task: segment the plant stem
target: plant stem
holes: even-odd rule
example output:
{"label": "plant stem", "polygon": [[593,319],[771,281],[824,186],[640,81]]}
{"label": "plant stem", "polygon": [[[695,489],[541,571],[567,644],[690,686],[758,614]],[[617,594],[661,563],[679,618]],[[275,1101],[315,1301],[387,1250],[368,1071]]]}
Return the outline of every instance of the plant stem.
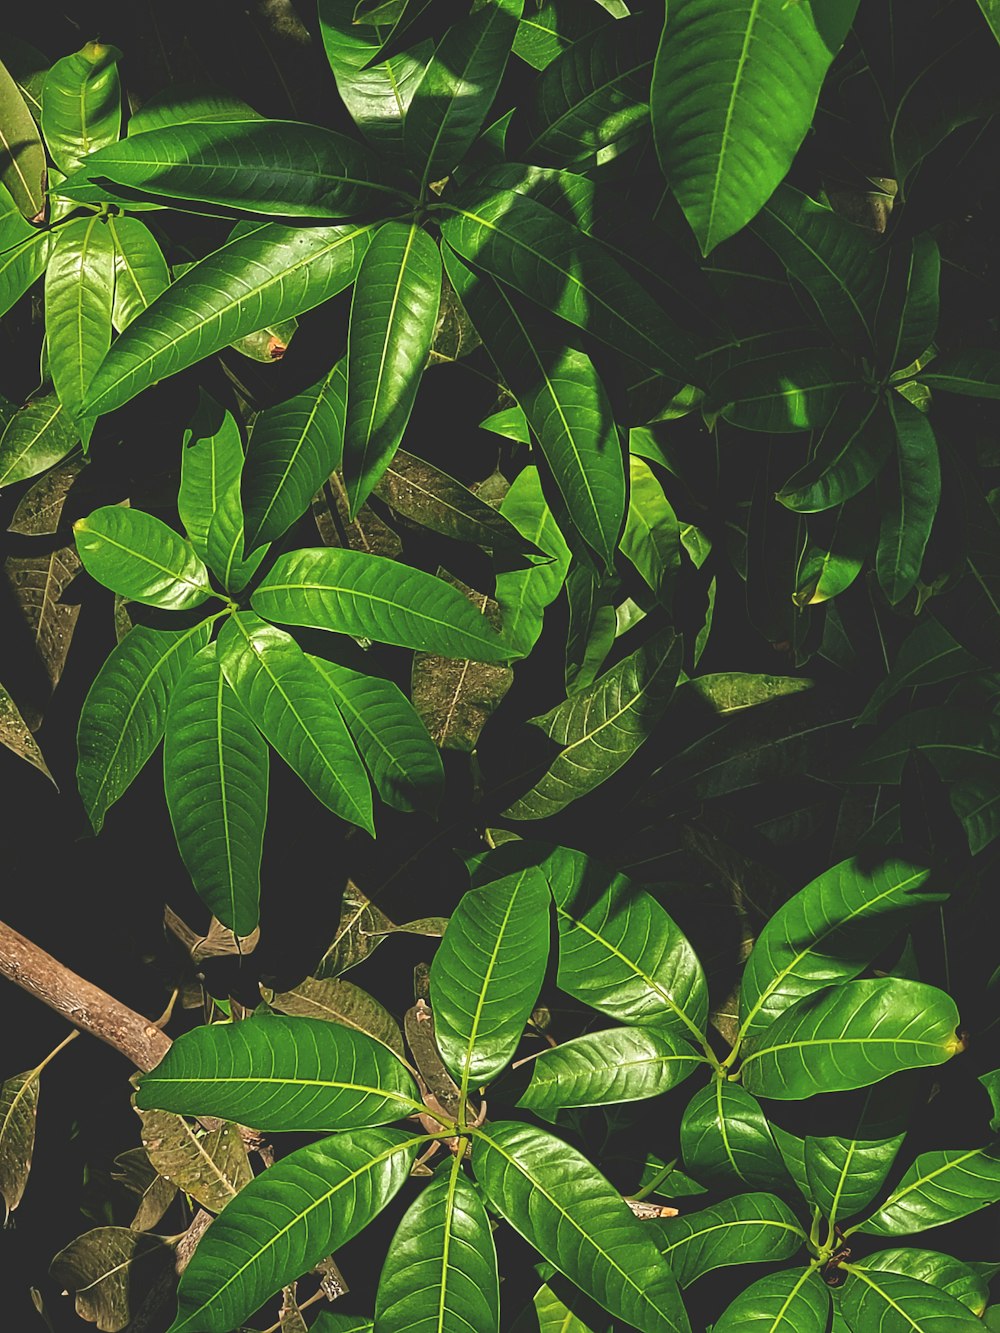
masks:
{"label": "plant stem", "polygon": [[74,1029],[32,1070],[32,1077],[38,1077],[45,1068],[60,1052],[80,1035],[79,1029]]}

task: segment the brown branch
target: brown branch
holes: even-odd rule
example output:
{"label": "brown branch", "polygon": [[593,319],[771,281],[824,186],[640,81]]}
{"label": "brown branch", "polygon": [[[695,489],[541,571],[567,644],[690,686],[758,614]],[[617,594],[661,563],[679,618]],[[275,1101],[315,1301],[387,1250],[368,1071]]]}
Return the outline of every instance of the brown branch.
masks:
{"label": "brown branch", "polygon": [[143,1072],[150,1070],[162,1059],[170,1047],[171,1039],[152,1022],[72,971],[5,923],[0,922],[0,974],[32,994],[75,1026],[112,1046]]}

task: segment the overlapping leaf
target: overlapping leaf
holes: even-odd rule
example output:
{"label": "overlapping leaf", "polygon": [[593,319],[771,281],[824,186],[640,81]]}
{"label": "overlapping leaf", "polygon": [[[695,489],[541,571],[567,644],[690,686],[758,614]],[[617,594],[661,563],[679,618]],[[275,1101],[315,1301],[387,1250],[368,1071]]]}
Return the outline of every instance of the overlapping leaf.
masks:
{"label": "overlapping leaf", "polygon": [[584,1035],[570,1040],[546,1051],[532,1061],[530,1083],[518,1102],[520,1106],[549,1115],[561,1109],[635,1101],[660,1095],[681,1082],[704,1063],[704,1058],[683,1041],[650,1028],[623,1027]]}
{"label": "overlapping leaf", "polygon": [[175,611],[190,609],[199,605],[211,594],[207,570],[191,545],[155,517],[138,510],[116,506],[104,506],[74,524],[74,535],[79,556],[88,572],[106,587],[128,599]]}
{"label": "overlapping leaf", "polygon": [[789,1207],[774,1194],[750,1193],[737,1195],[711,1207],[693,1213],[655,1221],[656,1244],[672,1268],[681,1287],[687,1286],[706,1273],[725,1266],[753,1262],[785,1260],[796,1253],[804,1243],[805,1235]]}
{"label": "overlapping leaf", "polygon": [[994,1145],[976,1149],[934,1151],[920,1154],[898,1182],[889,1196],[873,1215],[857,1228],[862,1231],[883,1235],[902,1235],[924,1230],[973,1213],[1000,1199],[1000,1157]]}

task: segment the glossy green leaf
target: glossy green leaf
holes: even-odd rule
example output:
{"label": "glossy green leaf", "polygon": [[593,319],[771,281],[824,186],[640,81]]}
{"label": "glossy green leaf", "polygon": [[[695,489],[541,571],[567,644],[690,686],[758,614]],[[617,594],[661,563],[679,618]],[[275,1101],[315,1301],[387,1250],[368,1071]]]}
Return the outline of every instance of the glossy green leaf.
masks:
{"label": "glossy green leaf", "polygon": [[73,529],[77,550],[85,568],[100,583],[128,599],[172,610],[183,610],[198,606],[211,595],[207,570],[191,545],[158,519],[141,511],[117,506],[105,506],[76,521]]}
{"label": "glossy green leaf", "polygon": [[996,350],[969,348],[943,354],[934,358],[927,369],[920,372],[920,381],[929,388],[963,396],[991,399],[1000,397],[1000,357]]}
{"label": "glossy green leaf", "polygon": [[112,324],[120,332],[159,297],[169,285],[170,279],[165,259],[157,241],[147,227],[137,219],[122,215],[108,217],[108,228],[114,247],[115,279]]}
{"label": "glossy green leaf", "polygon": [[121,132],[121,91],[117,64],[123,53],[116,48],[99,42],[88,42],[80,51],[56,61],[48,71],[43,88],[41,126],[49,152],[60,170],[68,174],[76,170],[89,155],[116,142]]}
{"label": "glossy green leaf", "polygon": [[660,1095],[680,1083],[704,1063],[704,1058],[684,1042],[650,1028],[622,1028],[585,1034],[545,1051],[531,1062],[531,1080],[517,1105],[548,1115],[563,1109],[635,1101]]}
{"label": "glossy green leaf", "polygon": [[883,512],[876,563],[879,584],[892,604],[900,602],[913,587],[919,576],[924,553],[939,504],[941,492],[941,476],[937,442],[933,428],[927,416],[898,394],[891,394],[889,404],[896,432],[896,468],[889,470],[891,477],[887,507]]}
{"label": "glossy green leaf", "polygon": [[858,1266],[871,1273],[899,1273],[926,1283],[955,1298],[975,1314],[981,1316],[989,1301],[989,1284],[969,1265],[950,1255],[908,1246],[880,1251],[863,1259]]}
{"label": "glossy green leaf", "polygon": [[809,513],[823,511],[845,502],[862,491],[874,480],[890,457],[895,436],[891,416],[881,400],[858,388],[845,392],[834,412],[819,433],[809,461],[784,483],[776,497],[791,510]]}
{"label": "glossy green leaf", "polygon": [[882,978],[851,981],[808,995],[788,1009],[760,1034],[741,1066],[743,1084],[750,1092],[779,1100],[795,1100],[819,1093],[866,1087],[902,1069],[930,1067],[944,1063],[963,1048],[956,1031],[960,1020],[954,1001],[941,990],[913,981]]}
{"label": "glossy green leaf", "polygon": [[312,662],[333,691],[337,706],[345,721],[381,799],[394,809],[436,811],[444,793],[444,772],[440,755],[411,703],[395,684],[376,675],[363,673],[318,657],[310,657]]}
{"label": "glossy green leaf", "polygon": [[530,867],[466,893],[452,914],[445,935],[434,956],[430,976],[431,996],[436,1040],[445,1063],[465,1093],[493,1079],[512,1058],[537,999],[548,959],[550,897],[546,880],[536,868]]}
{"label": "glossy green leaf", "polygon": [[241,119],[258,119],[260,114],[239,98],[207,85],[174,84],[156,93],[129,117],[127,132],[129,136],[194,121],[231,121]]}
{"label": "glossy green leaf", "polygon": [[305,625],[458,658],[499,662],[515,655],[515,650],[497,635],[459,592],[434,576],[389,559],[347,549],[306,549],[281,556],[253,595],[252,606],[263,615],[282,624]]}
{"label": "glossy green leaf", "polygon": [[166,631],[136,625],[110,654],[91,685],[81,711],[77,739],[78,748],[77,781],[82,801],[95,832],[100,832],[107,810],[127,789],[151,755],[163,735],[170,695],[191,659],[209,640],[209,626],[203,623],[186,630]]}
{"label": "glossy green leaf", "polygon": [[857,386],[860,378],[858,370],[840,353],[831,349],[811,349],[807,348],[738,362],[714,379],[706,395],[704,406],[705,413],[717,413],[730,422],[747,430],[781,433],[825,427],[833,418],[841,398],[846,391]]}
{"label": "glossy green leaf", "polygon": [[580,562],[571,567],[565,583],[568,617],[565,678],[567,693],[590,686],[597,678],[614,644],[618,620],[613,604],[614,592],[608,585],[600,581],[594,571]]}
{"label": "glossy green leaf", "polygon": [[612,1324],[609,1316],[580,1291],[562,1278],[556,1275],[536,1291],[530,1303],[524,1306],[519,1316],[511,1326],[510,1333],[612,1333]]}
{"label": "glossy green leaf", "polygon": [[0,185],[8,192],[23,219],[42,221],[45,212],[46,160],[43,145],[30,110],[19,87],[5,65],[0,62]]}
{"label": "glossy green leaf", "polygon": [[629,503],[625,526],[620,543],[621,550],[659,599],[669,605],[673,582],[680,572],[682,560],[681,553],[680,525],[661,484],[644,459],[632,453],[629,458]]}
{"label": "glossy green leaf", "polygon": [[343,818],[374,834],[371,790],[365,768],[334,698],[320,673],[291,637],[247,611],[226,620],[219,638],[219,655],[223,673],[242,705],[269,742],[323,805]]}
{"label": "glossy green leaf", "polygon": [[380,1212],[404,1184],[422,1139],[393,1130],[371,1128],[351,1133],[339,1134],[291,1153],[246,1186],[209,1229],[184,1272],[178,1290],[178,1313],[170,1333],[229,1333],[272,1296],[363,1229]]}
{"label": "glossy green leaf", "polygon": [[932,1228],[971,1214],[1000,1200],[1000,1157],[994,1145],[982,1148],[932,1151],[920,1154],[903,1175],[885,1201],[871,1217],[857,1227],[860,1231],[880,1235],[905,1235]]}
{"label": "glossy green leaf", "polygon": [[327,128],[288,121],[244,118],[227,121],[188,122],[150,130],[96,151],[58,190],[64,197],[87,196],[92,182],[108,182],[125,202],[134,197],[208,204],[229,212],[335,221],[391,208],[400,191],[380,178],[377,159],[359,143]]}
{"label": "glossy green leaf", "polygon": [[621,445],[608,396],[590,357],[546,333],[538,334],[526,322],[522,311],[500,284],[487,277],[475,275],[454,257],[447,264],[450,279],[504,379],[526,416],[572,521],[581,536],[611,570],[625,511],[625,483]]}
{"label": "glossy green leaf", "polygon": [[740,991],[741,1034],[753,1042],[792,1004],[836,982],[856,978],[906,925],[920,908],[944,901],[947,895],[931,887],[927,888],[928,870],[891,858],[873,864],[853,858],[826,871],[779,908],[762,929],[746,965]]}
{"label": "glossy green leaf", "polygon": [[202,559],[207,558],[209,528],[225,493],[239,482],[243,459],[243,449],[238,425],[232,415],[201,389],[196,411],[183,437],[181,459],[181,479],[177,500],[178,513],[193,548]]}
{"label": "glossy green leaf", "polygon": [[511,189],[489,193],[481,189],[443,223],[444,239],[468,265],[484,271],[559,316],[650,368],[663,371],[685,383],[691,379],[691,350],[686,336],[640,285],[602,245],[549,208]]}
{"label": "glossy green leaf", "polygon": [[403,147],[409,169],[419,176],[421,190],[445,176],[459,163],[473,143],[494,100],[508,59],[525,0],[495,0],[451,24],[438,44],[413,95],[405,123]]}
{"label": "glossy green leaf", "polygon": [[247,937],[258,926],[261,859],[268,798],[268,750],[265,742],[223,676],[214,644],[208,645],[194,657],[172,691],[168,710],[164,749],[164,790],[177,844],[196,891],[218,920],[238,937]]}
{"label": "glossy green leaf", "polygon": [[79,440],[79,433],[57,395],[49,393],[30,400],[11,417],[0,435],[0,488],[41,474],[67,456]]}
{"label": "glossy green leaf", "polygon": [[946,1330],[950,1333],[972,1333],[983,1328],[981,1322],[951,1295],[915,1278],[892,1272],[883,1272],[852,1264],[847,1266],[848,1278],[838,1295],[838,1304],[852,1333],[876,1329],[881,1333],[933,1333],[937,1330]]}
{"label": "glossy green leaf", "polygon": [[560,989],[620,1022],[646,1025],[694,1042],[700,1049],[708,1010],[708,991],[702,967],[688,940],[658,902],[625,876],[611,872],[582,853],[559,847],[546,859],[544,867],[556,905],[560,947],[557,984]]}
{"label": "glossy green leaf", "polygon": [[343,459],[344,476],[352,519],[386,468],[406,429],[432,342],[440,300],[442,272],[439,250],[429,233],[415,223],[386,222],[376,231],[359,269],[351,307],[346,370],[347,390]]}
{"label": "glossy green leaf", "polygon": [[790,1269],[766,1275],[752,1284],[731,1303],[714,1325],[712,1333],[827,1333],[830,1310],[830,1292],[819,1272],[814,1267]]}
{"label": "glossy green leaf", "polygon": [[308,508],[311,499],[329,475],[341,465],[347,385],[344,362],[340,360],[322,379],[293,397],[264,410],[255,421],[250,438],[242,482],[242,501],[246,516],[246,536],[248,549],[280,537]]}
{"label": "glossy green leaf", "polygon": [[879,306],[876,329],[880,364],[888,370],[899,370],[907,367],[930,348],[937,331],[939,312],[940,255],[936,241],[930,233],[920,233],[909,244],[890,248],[885,286]]}
{"label": "glossy green leaf", "polygon": [[417,1089],[404,1065],[384,1044],[358,1030],[317,1019],[264,1014],[233,1024],[204,1025],[178,1037],[162,1061],[142,1078],[135,1102],[140,1109],[157,1109],[192,1115],[216,1116],[241,1123],[254,1117],[259,1128],[270,1133],[293,1130],[331,1131],[386,1123],[410,1114],[419,1100]]}
{"label": "glossy green leaf", "polygon": [[371,231],[365,226],[291,228],[277,223],[260,223],[237,229],[226,244],[189,269],[131,323],[114,344],[91,383],[85,410],[93,416],[114,410],[160,379],[169,377],[258,328],[303,313],[338,293],[353,282]]}
{"label": "glossy green leaf", "polygon": [[729,1265],[767,1261],[777,1262],[793,1256],[804,1244],[805,1234],[788,1206],[774,1194],[750,1193],[737,1195],[711,1207],[690,1214],[658,1220],[654,1224],[657,1245],[674,1272],[680,1285],[686,1287],[706,1273]]}
{"label": "glossy green leaf", "polygon": [[503,636],[512,646],[512,655],[528,655],[542,633],[545,609],[556,599],[565,581],[571,558],[570,551],[545,499],[537,469],[529,466],[523,469],[514,480],[501,505],[501,513],[543,556],[527,562],[518,555],[511,560],[496,558],[496,598],[500,606]]}
{"label": "glossy green leaf", "polygon": [[405,1214],[389,1246],[377,1292],[375,1324],[380,1333],[465,1333],[473,1328],[478,1333],[496,1333],[499,1328],[499,1290],[496,1254],[489,1220],[479,1194],[463,1172],[461,1155],[456,1155],[421,1192]]}
{"label": "glossy green leaf", "polygon": [[668,11],[653,73],[651,100],[654,140],[663,171],[705,255],[751,220],[785,176],[812,120],[822,82],[853,21],[858,0],[815,0],[811,3],[786,5],[783,0],[736,0],[723,9],[711,0],[676,0]]}
{"label": "glossy green leaf", "polygon": [[690,1327],[673,1274],[660,1257],[646,1225],[638,1221],[606,1180],[574,1149],[541,1130],[523,1123],[494,1122],[476,1136],[473,1147],[473,1168],[492,1207],[504,1217],[560,1271],[608,1311],[642,1333],[687,1333]]}
{"label": "glossy green leaf", "polygon": [[807,1136],[805,1140],[804,1163],[811,1198],[830,1222],[842,1221],[855,1215],[868,1205],[881,1188],[906,1135],[899,1134],[890,1138],[875,1140],[850,1139],[833,1136],[821,1137]]}
{"label": "glossy green leaf", "polygon": [[680,1128],[680,1145],[685,1168],[702,1182],[732,1185],[736,1181],[752,1186],[782,1187],[786,1182],[786,1171],[771,1128],[757,1100],[742,1087],[723,1078],[715,1077],[708,1085],[695,1093],[685,1109]]}
{"label": "glossy green leaf", "polygon": [[536,5],[528,5],[518,27],[514,42],[514,53],[537,71],[546,68],[560,53],[608,20],[595,5],[581,6],[566,0],[542,0]]}
{"label": "glossy green leaf", "polygon": [[620,769],[635,753],[660,721],[674,692],[681,665],[681,642],[671,630],[663,631],[599,677],[589,688],[579,690],[547,713],[530,721],[563,748],[537,783],[504,812],[509,819],[541,819],[555,813],[591,791]]}
{"label": "glossy green leaf", "polygon": [[87,218],[72,219],[59,228],[45,274],[46,340],[51,373],[56,390],[67,411],[75,417],[81,416],[88,389],[111,343],[112,329],[111,319],[115,279],[115,253],[112,237],[103,219],[94,215]]}

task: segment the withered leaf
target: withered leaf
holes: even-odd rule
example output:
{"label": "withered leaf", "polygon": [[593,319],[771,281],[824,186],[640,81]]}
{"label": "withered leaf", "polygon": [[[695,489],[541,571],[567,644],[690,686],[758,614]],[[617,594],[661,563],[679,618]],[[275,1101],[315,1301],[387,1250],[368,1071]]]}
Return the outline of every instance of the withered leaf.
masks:
{"label": "withered leaf", "polygon": [[164,909],[164,925],[179,941],[188,952],[194,964],[211,957],[240,956],[252,953],[261,938],[258,927],[249,936],[239,938],[212,916],[207,934],[201,935],[190,927],[167,905]]}
{"label": "withered leaf", "polygon": [[38,1070],[30,1070],[7,1079],[0,1087],[0,1191],[5,1203],[7,1217],[15,1210],[21,1201],[29,1174],[34,1144],[39,1085]]}
{"label": "withered leaf", "polygon": [[443,276],[438,315],[428,360],[429,365],[453,362],[469,354],[482,344],[480,339],[446,275]]}
{"label": "withered leaf", "polygon": [[122,1153],[116,1158],[112,1178],[124,1186],[139,1197],[137,1209],[130,1226],[132,1230],[147,1231],[158,1223],[172,1202],[177,1192],[176,1186],[159,1174],[143,1148],[135,1148]]}
{"label": "withered leaf", "polygon": [[0,683],[0,742],[14,753],[28,762],[55,783],[37,743],[15,702],[4,686]]}
{"label": "withered leaf", "polygon": [[266,363],[271,363],[281,359],[298,327],[298,323],[295,317],[253,332],[235,341],[231,346],[243,355],[255,361]]}
{"label": "withered leaf", "polygon": [[190,1123],[181,1116],[162,1111],[140,1111],[143,1146],[152,1165],[159,1174],[211,1211],[218,1213],[250,1181],[252,1174],[246,1150],[237,1128],[228,1123],[213,1131]]}
{"label": "withered leaf", "polygon": [[310,977],[289,991],[276,992],[262,988],[262,993],[269,1006],[287,1015],[312,1017],[338,1023],[368,1034],[402,1057],[404,1050],[400,1028],[390,1013],[369,994],[354,984],[335,977],[318,978]]}
{"label": "withered leaf", "polygon": [[63,599],[65,592],[82,567],[74,546],[70,544],[45,554],[9,557],[5,563],[3,573],[26,624],[34,653],[36,670],[45,686],[37,691],[38,708],[29,708],[26,702],[22,702],[22,712],[28,725],[35,729],[41,722],[40,708],[57,685],[62,675],[79,613],[79,605]]}
{"label": "withered leaf", "polygon": [[296,1286],[294,1284],[283,1289],[282,1296],[282,1303],[279,1315],[281,1333],[307,1333],[307,1326],[296,1299]]}
{"label": "withered leaf", "polygon": [[402,544],[397,534],[375,514],[368,505],[364,505],[353,520],[349,519],[347,496],[340,473],[333,473],[312,501],[312,513],[322,542],[327,546],[342,547],[394,558],[402,552]]}
{"label": "withered leaf", "polygon": [[313,973],[316,979],[335,977],[364,961],[384,939],[394,923],[370,901],[354,882],[349,880],[343,894],[340,919],[335,936]]}
{"label": "withered leaf", "polygon": [[8,530],[21,535],[32,536],[51,535],[59,529],[69,491],[87,465],[86,458],[76,456],[65,460],[34,483],[18,503]]}
{"label": "withered leaf", "polygon": [[73,1241],[55,1256],[50,1266],[52,1278],[74,1295],[76,1311],[83,1319],[96,1324],[101,1333],[118,1333],[133,1322],[139,1322],[168,1297],[174,1282],[174,1248],[161,1238],[127,1228],[104,1226],[85,1233]]}

